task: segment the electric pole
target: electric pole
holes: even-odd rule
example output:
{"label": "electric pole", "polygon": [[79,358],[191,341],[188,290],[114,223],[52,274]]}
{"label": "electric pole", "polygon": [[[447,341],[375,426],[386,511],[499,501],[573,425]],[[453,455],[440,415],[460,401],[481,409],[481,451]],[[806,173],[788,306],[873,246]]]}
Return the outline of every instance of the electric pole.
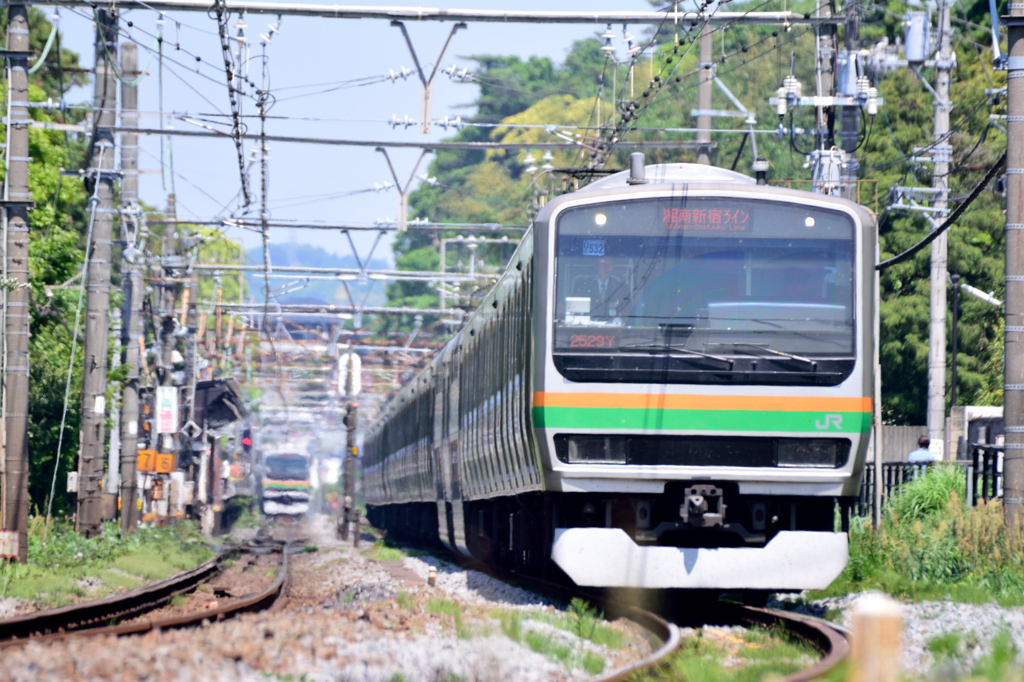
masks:
{"label": "electric pole", "polygon": [[[175,304],[178,284],[174,283],[173,268],[177,260],[176,237],[176,197],[172,192],[167,198],[169,224],[165,226],[161,259],[162,260],[160,354],[158,361],[161,371],[159,382],[160,387],[170,387],[174,385],[172,376],[174,361],[173,355],[176,345],[175,332]],[[158,435],[157,451],[161,454],[174,454],[175,433],[163,433]],[[177,430],[179,423],[172,426]]]}
{"label": "electric pole", "polygon": [[[860,106],[843,106],[841,114],[841,125],[842,133],[841,146],[845,154],[845,162],[841,168],[841,197],[857,202],[857,183],[859,176],[859,165],[856,154],[860,133]],[[848,7],[844,35],[844,44],[847,62],[846,69],[852,71],[852,80],[856,83],[857,69],[857,53],[860,49],[859,28],[859,2],[855,1]],[[849,79],[851,74],[844,73],[843,77]]]}
{"label": "electric pole", "polygon": [[[346,409],[346,414],[344,421],[347,430],[346,435],[346,453],[344,469],[344,491],[342,540],[348,541],[350,527],[354,535],[353,543],[358,544],[360,532],[359,523],[359,515],[355,503],[355,486],[357,449],[356,442],[356,431],[358,420],[358,404],[350,399]],[[348,373],[348,385],[351,386],[354,366],[350,366]]]}
{"label": "electric pole", "polygon": [[1006,235],[1005,270],[1006,274],[1004,388],[1005,453],[1004,458],[1004,511],[1006,524],[1011,528],[1019,527],[1024,496],[1024,346],[1024,229],[1024,4],[1010,4],[1010,16],[1005,17],[1008,29],[1006,205]]}
{"label": "electric pole", "polygon": [[89,538],[102,532],[102,482],[104,471],[104,456],[109,318],[109,297],[113,211],[114,141],[112,133],[105,129],[115,125],[116,95],[116,80],[107,60],[107,55],[117,55],[117,13],[98,9],[96,21],[94,97],[93,115],[97,117],[97,133],[94,146],[90,151],[90,167],[87,177],[88,184],[97,188],[98,203],[92,206],[93,234],[90,258],[87,265],[86,294],[86,324],[83,347],[83,394],[79,467],[78,530]]}
{"label": "electric pole", "polygon": [[[931,451],[939,461],[945,458],[945,417],[946,327],[948,240],[945,231],[931,245],[930,276],[930,305],[927,425]],[[936,61],[933,143],[930,153],[933,160],[934,220],[933,229],[947,218],[948,176],[952,149],[948,138],[951,103],[949,99],[951,70],[956,64],[951,47],[951,0],[940,0],[937,4],[939,31],[939,49]]]}
{"label": "electric pole", "polygon": [[713,62],[713,34],[710,22],[706,22],[699,35],[699,55],[697,135],[696,140],[699,145],[697,152],[697,164],[711,165],[711,125],[712,95],[715,72],[715,66]]}
{"label": "electric pole", "polygon": [[4,453],[3,530],[17,532],[18,561],[24,563],[27,559],[27,528],[29,508],[28,478],[29,464],[27,447],[29,358],[28,353],[29,325],[28,300],[28,210],[32,206],[28,183],[29,141],[27,109],[19,104],[28,101],[28,75],[29,37],[28,8],[24,3],[10,2],[8,9],[7,43],[8,75],[10,84],[9,119],[7,130],[7,154],[8,170],[3,189],[3,200],[6,237],[5,276],[13,281],[14,287],[5,292],[6,338],[4,414],[6,445]]}
{"label": "electric pole", "polygon": [[[138,135],[131,133],[122,133],[121,166],[123,175],[121,186],[121,201],[128,217],[126,235],[128,242],[122,253],[123,259],[122,275],[124,298],[122,317],[122,344],[123,362],[128,368],[128,376],[122,391],[120,472],[121,532],[125,535],[134,531],[138,521],[136,505],[136,467],[138,444],[139,399],[141,354],[144,350],[142,311],[144,292],[144,284],[140,262],[142,255],[139,250],[141,225],[138,209]],[[129,128],[137,127],[137,87],[122,83],[122,126]],[[121,70],[125,77],[132,80],[137,70],[137,45],[128,41],[121,48]]]}

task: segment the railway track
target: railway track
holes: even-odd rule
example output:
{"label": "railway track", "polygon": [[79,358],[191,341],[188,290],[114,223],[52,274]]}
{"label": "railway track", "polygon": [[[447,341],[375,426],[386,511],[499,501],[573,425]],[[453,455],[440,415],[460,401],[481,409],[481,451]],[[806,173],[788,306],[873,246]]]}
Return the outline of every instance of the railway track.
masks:
{"label": "railway track", "polygon": [[[296,533],[293,525],[288,541],[273,540],[262,531],[253,540],[238,547],[228,548],[200,566],[167,579],[148,584],[125,593],[55,609],[36,612],[0,621],[0,650],[30,642],[44,643],[71,637],[140,634],[153,630],[183,628],[226,619],[245,612],[260,611],[270,608],[284,592],[288,574],[288,555]],[[174,597],[190,593],[223,573],[235,556],[247,552],[257,555],[280,554],[282,563],[273,582],[260,592],[185,614],[155,618],[144,616],[171,604]]]}
{"label": "railway track", "polygon": [[[656,668],[666,662],[680,647],[682,640],[679,627],[671,615],[661,614],[620,601],[598,592],[583,590],[502,570],[449,552],[443,552],[452,562],[490,575],[506,582],[516,583],[535,592],[567,602],[576,596],[597,604],[605,613],[626,617],[658,639],[662,644],[641,660],[595,677],[592,682],[624,682],[640,671]],[[804,682],[820,678],[837,666],[849,655],[850,647],[846,632],[828,621],[783,611],[720,601],[701,600],[698,608],[708,610],[703,622],[719,625],[761,626],[767,628],[780,628],[793,637],[801,640],[813,647],[821,654],[821,658],[812,666],[782,678],[780,682]],[[693,621],[696,614],[689,612],[686,620]]]}

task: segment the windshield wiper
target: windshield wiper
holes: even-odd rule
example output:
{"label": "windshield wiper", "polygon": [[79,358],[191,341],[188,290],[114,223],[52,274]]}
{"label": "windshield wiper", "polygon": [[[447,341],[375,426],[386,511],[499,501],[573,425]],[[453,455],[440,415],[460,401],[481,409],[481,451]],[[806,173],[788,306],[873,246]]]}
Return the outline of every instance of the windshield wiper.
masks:
{"label": "windshield wiper", "polygon": [[714,360],[719,362],[726,363],[731,370],[735,362],[728,358],[709,354],[689,349],[679,345],[656,343],[639,343],[619,346],[619,350],[647,350],[653,352],[666,352],[683,353],[698,357]]}
{"label": "windshield wiper", "polygon": [[712,345],[721,346],[726,345],[738,347],[743,347],[756,349],[774,355],[779,356],[809,364],[812,368],[816,370],[818,366],[817,362],[808,358],[772,349],[761,345],[749,343],[734,343],[707,344]]}

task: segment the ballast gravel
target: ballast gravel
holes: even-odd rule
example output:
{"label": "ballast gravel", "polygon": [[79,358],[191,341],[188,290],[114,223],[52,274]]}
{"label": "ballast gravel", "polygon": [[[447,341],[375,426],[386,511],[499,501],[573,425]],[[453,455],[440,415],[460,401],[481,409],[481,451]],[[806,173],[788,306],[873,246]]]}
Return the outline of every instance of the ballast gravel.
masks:
{"label": "ballast gravel", "polygon": [[[366,535],[360,552],[337,540],[332,520],[321,516],[306,520],[298,531],[319,551],[289,555],[291,570],[285,597],[271,610],[208,624],[201,628],[155,632],[140,637],[71,639],[46,645],[32,644],[3,651],[0,680],[146,679],[151,680],[245,680],[294,679],[369,682],[407,681],[536,682],[582,680],[591,676],[579,665],[583,652],[605,658],[607,672],[649,653],[649,646],[640,634],[623,624],[611,624],[622,631],[628,646],[612,651],[528,617],[532,612],[553,616],[563,607],[533,593],[427,556],[376,561],[372,537]],[[510,609],[524,612],[523,632],[540,632],[577,653],[569,668],[506,637],[496,614]],[[459,605],[460,619],[435,607],[440,602]],[[431,565],[438,568],[436,587],[429,587],[426,581]]]}
{"label": "ballast gravel", "polygon": [[[993,638],[1002,630],[1011,635],[1019,653],[1018,664],[1024,666],[1024,609],[1017,607],[1002,607],[997,604],[970,604],[943,600],[899,604],[904,624],[903,641],[903,664],[905,673],[912,677],[948,679],[965,675],[985,656],[991,653]],[[810,601],[787,596],[774,599],[768,607],[790,610],[818,617],[829,616],[844,627],[851,628],[856,600],[866,593],[860,593],[841,597]],[[957,635],[960,642],[960,650],[957,656],[937,658],[928,648],[928,643],[938,637],[951,633]]]}

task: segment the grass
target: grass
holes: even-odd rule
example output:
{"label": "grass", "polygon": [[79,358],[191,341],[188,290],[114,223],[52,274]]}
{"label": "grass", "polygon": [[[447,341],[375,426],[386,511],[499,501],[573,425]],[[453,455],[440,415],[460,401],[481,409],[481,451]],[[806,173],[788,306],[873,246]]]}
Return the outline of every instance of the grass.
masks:
{"label": "grass", "polygon": [[[87,539],[77,533],[70,521],[58,520],[46,531],[43,518],[37,516],[30,519],[28,538],[28,561],[24,565],[0,563],[0,597],[13,597],[35,602],[45,607],[55,607],[70,603],[87,596],[102,597],[118,588],[130,589],[148,581],[163,579],[181,570],[193,567],[213,556],[210,547],[201,539],[194,524],[184,523],[165,528],[142,527],[134,534],[121,538],[115,523],[106,523],[102,535]],[[86,577],[98,578],[103,584],[94,595],[87,595],[77,582]]]}
{"label": "grass", "polygon": [[179,594],[173,596],[170,601],[170,605],[176,607],[183,606],[187,602],[187,598],[183,595]]}
{"label": "grass", "polygon": [[407,557],[428,556],[429,552],[421,550],[402,548],[395,541],[386,538],[376,540],[373,545],[372,549],[363,554],[376,561],[399,561]]}
{"label": "grass", "polygon": [[968,671],[964,665],[968,652],[980,644],[980,640],[975,632],[960,633],[952,631],[938,635],[927,642],[926,646],[934,658],[934,669],[932,677],[936,679],[962,679],[976,681],[983,680],[987,682],[1020,682],[1023,678],[1021,668],[1016,662],[1020,652],[1015,644],[1010,632],[1004,627],[998,631],[989,644],[989,651],[975,662],[974,666]]}
{"label": "grass", "polygon": [[855,519],[850,528],[850,560],[844,572],[826,591],[810,593],[811,599],[875,589],[912,601],[948,598],[961,602],[988,603],[995,601],[1004,606],[1024,606],[1024,530],[1008,530],[1004,525],[1002,505],[997,501],[969,509],[964,502],[964,478],[958,466],[935,466],[901,489],[887,504],[882,525],[876,530],[864,519]]}
{"label": "grass", "polygon": [[[523,618],[549,624],[559,629],[572,633],[581,639],[585,639],[610,649],[621,649],[626,645],[620,632],[604,623],[602,614],[597,613],[585,600],[573,598],[566,613],[552,613],[540,610],[514,611],[493,610],[488,614],[500,621],[504,630],[506,621],[511,617],[510,626],[513,621],[521,625]],[[505,634],[516,641],[520,641],[521,637],[506,633]]]}
{"label": "grass", "polygon": [[300,553],[315,553],[319,551],[319,547],[315,545],[304,545],[300,551]]}
{"label": "grass", "polygon": [[[522,611],[498,610],[489,614],[498,619],[503,633],[511,640],[528,646],[531,650],[544,656],[549,660],[560,663],[566,669],[582,668],[592,675],[600,674],[606,665],[603,657],[582,647],[582,639],[588,639],[600,644],[599,639],[612,639],[604,631],[615,634],[617,646],[622,647],[621,637],[613,630],[599,623],[600,618],[592,607],[583,600],[574,599],[567,614],[563,616],[553,616],[541,611]],[[580,645],[575,647],[567,643],[557,641],[548,634],[524,628],[525,619],[548,623],[577,635],[580,639]],[[595,636],[599,631],[603,634]]]}
{"label": "grass", "polygon": [[[456,603],[446,599],[433,598],[427,601],[426,608],[427,612],[442,615],[442,628],[453,627],[456,634],[460,639],[468,639],[473,635],[472,630],[464,623],[462,611],[461,607]],[[451,625],[449,626],[448,618],[450,618]]]}
{"label": "grass", "polygon": [[819,658],[819,654],[807,644],[785,638],[772,630],[753,628],[745,633],[742,639],[725,633],[720,637],[704,637],[704,632],[684,640],[680,649],[661,665],[654,669],[637,674],[631,679],[635,682],[664,682],[683,679],[687,682],[755,682],[762,679],[778,678],[806,668]]}
{"label": "grass", "polygon": [[259,528],[265,523],[265,517],[256,507],[255,511],[249,506],[244,506],[239,513],[238,517],[231,525],[232,528],[245,529]]}
{"label": "grass", "polygon": [[406,592],[400,591],[395,596],[396,603],[401,607],[408,610],[414,609],[416,604],[413,596]]}

